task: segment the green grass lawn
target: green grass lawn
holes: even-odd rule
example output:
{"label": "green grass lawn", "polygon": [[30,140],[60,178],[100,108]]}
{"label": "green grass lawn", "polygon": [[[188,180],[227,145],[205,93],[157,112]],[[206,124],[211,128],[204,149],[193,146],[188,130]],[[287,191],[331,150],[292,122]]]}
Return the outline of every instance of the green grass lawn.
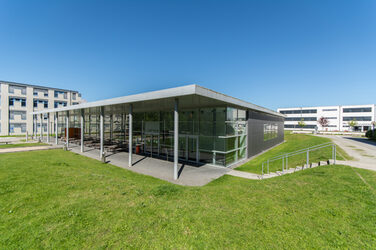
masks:
{"label": "green grass lawn", "polygon": [[[69,152],[61,150],[51,150],[6,154],[0,155],[0,249],[61,248],[178,248],[336,248],[376,248],[376,172],[352,168],[345,166],[324,166],[262,181],[250,180],[229,176],[225,176],[203,187],[183,187],[150,177],[142,175]],[[358,174],[368,183],[364,183]]]}
{"label": "green grass lawn", "polygon": [[[262,173],[262,163],[272,157],[317,145],[329,142],[331,142],[331,140],[327,138],[321,137],[305,134],[294,134],[285,131],[285,142],[278,146],[260,155],[240,166],[236,169],[238,170],[260,174]],[[311,152],[310,153],[310,161],[316,162],[321,161],[325,161],[332,158],[332,148],[324,148]],[[288,158],[288,166],[292,168],[306,164],[306,153],[294,156]],[[282,160],[278,160],[269,164],[269,172],[282,171]],[[350,160],[351,158],[344,150],[337,146],[337,153],[336,155],[338,160]],[[266,166],[265,164],[264,172],[266,172]]]}
{"label": "green grass lawn", "polygon": [[18,143],[16,144],[0,144],[0,149],[9,148],[24,147],[41,146],[45,146],[49,144],[41,143]]}

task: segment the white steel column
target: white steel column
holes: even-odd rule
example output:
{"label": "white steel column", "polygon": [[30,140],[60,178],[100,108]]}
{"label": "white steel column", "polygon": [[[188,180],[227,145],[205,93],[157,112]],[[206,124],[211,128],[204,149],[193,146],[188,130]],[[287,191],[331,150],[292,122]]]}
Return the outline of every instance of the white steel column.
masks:
{"label": "white steel column", "polygon": [[57,146],[58,142],[58,113],[55,113],[54,120],[55,118],[55,143]]}
{"label": "white steel column", "polygon": [[43,116],[44,115],[40,114],[40,137],[39,137],[42,142],[43,136],[43,131],[42,133],[43,127]]}
{"label": "white steel column", "polygon": [[33,127],[34,125],[33,132],[33,139],[35,140],[37,137],[37,125],[36,118],[37,120],[37,115],[33,115]]}
{"label": "white steel column", "polygon": [[129,120],[128,118],[129,126],[129,157],[129,162],[128,166],[131,167],[132,165],[133,141],[133,108],[132,104],[130,104],[129,109]]}
{"label": "white steel column", "polygon": [[66,114],[66,147],[68,150],[69,144],[69,110]]}
{"label": "white steel column", "polygon": [[84,152],[84,111],[82,108],[81,113],[81,153]]}
{"label": "white steel column", "polygon": [[101,107],[100,110],[100,158],[102,159],[103,154],[104,150],[104,107]]}
{"label": "white steel column", "polygon": [[111,114],[110,117],[110,140],[112,143],[113,137],[113,114]]}
{"label": "white steel column", "polygon": [[175,99],[174,112],[174,180],[177,180],[178,178],[178,148],[179,130],[178,132],[179,124],[178,103],[178,99]]}
{"label": "white steel column", "polygon": [[47,113],[47,143],[51,142],[50,141],[50,115],[51,114]]}

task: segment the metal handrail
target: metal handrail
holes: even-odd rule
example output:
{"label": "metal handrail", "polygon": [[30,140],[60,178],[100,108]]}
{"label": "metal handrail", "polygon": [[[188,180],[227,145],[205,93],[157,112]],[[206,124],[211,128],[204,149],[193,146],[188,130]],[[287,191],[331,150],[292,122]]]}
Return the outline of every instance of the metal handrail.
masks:
{"label": "metal handrail", "polygon": [[[328,147],[332,147],[332,155],[334,162],[335,165],[336,161],[336,146],[337,145],[332,142],[327,142],[329,143],[325,143],[316,145],[302,149],[278,155],[274,157],[270,158],[262,163],[262,177],[263,179],[264,171],[264,165],[268,166],[267,167],[267,172],[269,175],[269,164],[278,160],[282,160],[282,174],[284,171],[284,169],[288,169],[288,157],[306,153],[307,157],[306,162],[307,168],[309,164],[310,152],[320,149]],[[303,164],[303,168],[304,170],[304,166]]]}
{"label": "metal handrail", "polygon": [[329,143],[325,143],[316,145],[302,149],[298,150],[288,153],[283,153],[279,155],[275,156],[271,158],[269,158],[269,160],[273,160],[274,158],[278,158],[284,156],[298,152],[304,152],[308,150],[309,149],[313,149],[317,147],[320,147],[329,145],[333,145],[333,143],[331,142],[327,142]]}

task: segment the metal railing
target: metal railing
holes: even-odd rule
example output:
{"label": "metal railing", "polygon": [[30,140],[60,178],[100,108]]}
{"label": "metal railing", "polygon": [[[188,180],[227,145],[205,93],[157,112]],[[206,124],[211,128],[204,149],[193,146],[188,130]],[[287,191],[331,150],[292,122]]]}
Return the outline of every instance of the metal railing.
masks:
{"label": "metal railing", "polygon": [[278,155],[274,157],[270,158],[262,163],[262,177],[264,174],[264,167],[266,167],[266,173],[270,175],[269,168],[270,163],[280,160],[282,161],[282,172],[283,174],[285,170],[288,170],[288,159],[293,156],[301,155],[302,154],[306,154],[306,165],[303,164],[302,169],[309,166],[310,162],[310,152],[312,152],[325,148],[332,148],[332,155],[333,163],[336,164],[336,144],[335,144],[331,142],[327,142],[329,143],[325,143],[313,146],[295,151]]}

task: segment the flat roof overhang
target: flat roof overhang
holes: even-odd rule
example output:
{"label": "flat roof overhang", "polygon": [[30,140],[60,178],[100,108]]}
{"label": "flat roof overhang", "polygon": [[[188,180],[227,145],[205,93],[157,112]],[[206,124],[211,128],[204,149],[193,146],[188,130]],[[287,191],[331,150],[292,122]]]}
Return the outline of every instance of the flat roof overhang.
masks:
{"label": "flat roof overhang", "polygon": [[281,117],[285,117],[284,115],[269,109],[232,97],[225,95],[203,87],[194,84],[185,86],[173,88],[120,97],[74,105],[67,107],[52,109],[48,109],[30,113],[35,115],[39,114],[52,113],[67,111],[72,111],[72,113],[78,113],[82,109],[90,109],[90,113],[98,113],[100,107],[104,107],[106,113],[115,113],[119,111],[128,110],[131,103],[133,106],[133,112],[139,112],[163,110],[173,110],[175,99],[178,99],[179,105],[179,109],[184,109],[204,107],[212,107],[228,105],[234,107],[244,109],[250,109]]}

